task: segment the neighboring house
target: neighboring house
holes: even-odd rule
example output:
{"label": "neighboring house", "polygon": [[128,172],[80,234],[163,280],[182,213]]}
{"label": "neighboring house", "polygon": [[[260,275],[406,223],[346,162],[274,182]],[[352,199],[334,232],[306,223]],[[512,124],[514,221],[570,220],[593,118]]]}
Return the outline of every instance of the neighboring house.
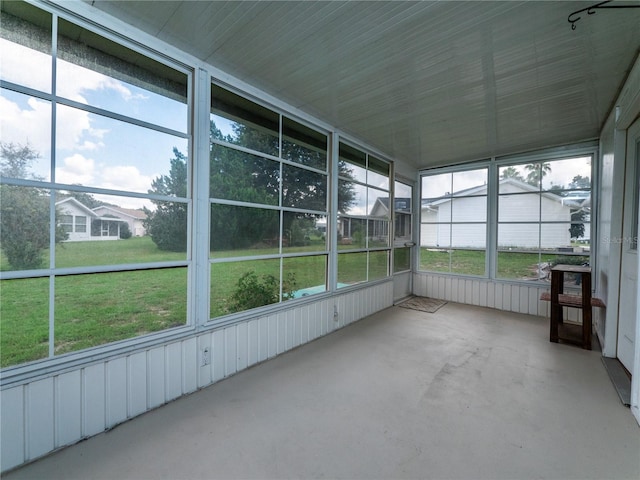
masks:
{"label": "neighboring house", "polygon": [[[540,193],[537,188],[516,179],[509,178],[500,180],[500,193],[498,209],[498,247],[503,248],[548,248],[567,247],[572,244],[569,229],[572,213],[577,206],[572,202],[566,202],[564,198],[549,192]],[[447,195],[439,198],[423,201],[421,208],[421,245],[434,247],[485,248],[486,240],[486,224],[473,222],[486,222],[487,207],[486,203],[487,185],[480,185],[456,193],[454,197]],[[557,223],[543,223],[540,228],[540,222],[559,222]]]}
{"label": "neighboring house", "polygon": [[[404,197],[396,197],[394,200],[395,223],[394,230],[394,241],[401,243],[411,241],[412,236],[411,231],[411,199]],[[389,218],[389,197],[378,197],[370,212],[370,217],[381,218]],[[376,221],[379,228],[386,228],[387,222],[381,223],[377,219],[374,223],[373,228],[376,228]],[[384,230],[382,234],[386,235],[388,231]]]}
{"label": "neighboring house", "polygon": [[68,236],[67,241],[119,240],[123,223],[127,223],[132,234],[140,236],[144,234],[142,223],[145,214],[140,210],[138,215],[134,215],[132,210],[101,206],[92,210],[72,196],[56,202],[60,224]]}
{"label": "neighboring house", "polygon": [[126,221],[133,236],[144,236],[146,233],[146,229],[144,226],[144,220],[146,219],[146,215],[143,210],[120,208],[122,207],[106,206],[100,206],[93,209],[94,212],[101,216],[114,216]]}

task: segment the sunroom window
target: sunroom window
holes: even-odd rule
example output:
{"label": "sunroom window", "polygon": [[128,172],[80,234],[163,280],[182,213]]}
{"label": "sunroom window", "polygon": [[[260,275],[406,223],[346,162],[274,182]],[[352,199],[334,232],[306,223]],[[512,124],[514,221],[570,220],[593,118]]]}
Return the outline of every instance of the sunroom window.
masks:
{"label": "sunroom window", "polygon": [[[2,111],[11,114],[2,116],[1,165],[2,253],[0,260],[2,299],[0,309],[2,367],[43,359],[187,325],[187,277],[191,264],[187,238],[190,199],[189,174],[189,70],[154,59],[151,53],[137,51],[89,29],[21,2],[2,2],[0,53],[3,67],[0,71]],[[125,233],[129,216],[101,213],[106,206],[113,212],[135,212],[145,223],[148,235],[129,239]]]}
{"label": "sunroom window", "polygon": [[328,245],[326,234],[328,211],[328,180],[327,135],[214,84],[212,88],[210,174],[210,255],[211,275],[210,318],[215,319],[227,315],[320,293],[327,291],[328,263]]}

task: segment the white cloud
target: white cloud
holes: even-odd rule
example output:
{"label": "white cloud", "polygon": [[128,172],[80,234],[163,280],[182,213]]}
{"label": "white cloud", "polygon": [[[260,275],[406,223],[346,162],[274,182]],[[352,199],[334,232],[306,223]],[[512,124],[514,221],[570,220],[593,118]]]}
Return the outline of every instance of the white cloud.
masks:
{"label": "white cloud", "polygon": [[146,193],[151,185],[153,177],[142,175],[136,166],[109,166],[103,168],[100,173],[101,182],[99,186],[105,188],[117,190],[123,190],[141,192]]}
{"label": "white cloud", "polygon": [[33,149],[37,151],[43,156],[49,156],[51,132],[51,107],[49,102],[36,99],[32,97],[28,98],[28,108],[21,109],[19,105],[5,96],[0,96],[0,131],[2,134],[2,141],[23,144],[29,143]]}
{"label": "white cloud", "polygon": [[73,184],[91,185],[95,177],[95,163],[93,159],[86,158],[80,154],[75,154],[66,158],[62,162],[63,166],[56,168],[56,181],[60,183]]}
{"label": "white cloud", "polygon": [[2,75],[3,79],[14,83],[28,86],[43,91],[50,92],[51,84],[51,56],[0,38],[0,62],[2,66]]}

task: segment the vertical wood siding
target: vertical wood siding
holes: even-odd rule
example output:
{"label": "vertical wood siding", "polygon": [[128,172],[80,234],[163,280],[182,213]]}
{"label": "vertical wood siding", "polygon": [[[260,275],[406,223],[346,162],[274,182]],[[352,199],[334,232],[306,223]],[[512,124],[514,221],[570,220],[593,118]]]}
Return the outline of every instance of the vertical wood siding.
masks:
{"label": "vertical wood siding", "polygon": [[[315,339],[383,309],[393,305],[393,281],[384,283],[245,321],[178,341],[150,348],[85,366],[72,371],[6,389],[0,392],[1,415],[0,419],[1,471],[5,471],[96,434],[181,396],[212,384],[251,366]],[[209,348],[210,363],[202,366],[202,350]],[[334,319],[334,304],[338,309],[338,318]]]}
{"label": "vertical wood siding", "polygon": [[[490,308],[545,317],[549,315],[549,302],[539,301],[541,293],[549,290],[550,286],[538,285],[512,284],[493,281],[486,279],[474,279],[426,273],[416,273],[413,282],[415,295]],[[578,309],[565,309],[565,318],[572,321],[581,321],[581,315]]]}

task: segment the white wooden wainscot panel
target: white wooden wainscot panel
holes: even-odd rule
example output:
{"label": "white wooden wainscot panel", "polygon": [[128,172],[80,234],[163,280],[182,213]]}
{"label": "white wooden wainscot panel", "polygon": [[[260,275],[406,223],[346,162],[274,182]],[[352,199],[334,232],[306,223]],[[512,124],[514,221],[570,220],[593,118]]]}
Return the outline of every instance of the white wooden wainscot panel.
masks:
{"label": "white wooden wainscot panel", "polygon": [[213,346],[212,356],[213,374],[213,382],[221,380],[225,375],[225,337],[224,330],[218,330],[213,333],[213,338],[212,342]]}
{"label": "white wooden wainscot panel", "polygon": [[309,319],[310,305],[308,304],[301,307],[300,312],[301,321],[300,334],[300,343],[303,344],[309,342]]}
{"label": "white wooden wainscot panel", "polygon": [[25,432],[24,391],[25,387],[21,386],[9,389],[0,391],[0,466],[2,472],[22,464],[26,458],[25,449]]}
{"label": "white wooden wainscot panel", "polygon": [[277,315],[277,354],[280,354],[286,351],[286,334],[287,330],[286,321],[286,316],[280,312]]}
{"label": "white wooden wainscot panel", "polygon": [[82,418],[81,397],[82,390],[81,385],[81,371],[78,370],[60,375],[55,378],[55,441],[56,447],[59,447],[77,442],[82,437],[81,418]]}
{"label": "white wooden wainscot panel", "polygon": [[285,320],[285,344],[284,348],[286,352],[291,349],[295,346],[294,342],[295,330],[295,319],[294,314],[295,310],[289,310],[282,313]]}
{"label": "white wooden wainscot panel", "polygon": [[27,402],[26,428],[27,432],[27,460],[38,458],[54,449],[54,382],[52,377],[30,383],[26,388]]}
{"label": "white wooden wainscot panel", "polygon": [[198,387],[197,382],[197,368],[198,362],[197,339],[194,337],[183,341],[182,343],[183,363],[183,393],[188,393],[196,391]]}
{"label": "white wooden wainscot panel", "polygon": [[[197,338],[198,348],[198,386],[201,387],[208,385],[212,383],[213,369],[211,360],[213,347],[212,342],[212,337],[210,333],[202,334]],[[208,356],[209,363],[205,365],[205,356]],[[205,355],[205,349],[209,353]]]}
{"label": "white wooden wainscot panel", "polygon": [[487,293],[486,306],[490,308],[494,308],[495,304],[495,294],[496,286],[494,282],[488,282],[487,285]]}
{"label": "white wooden wainscot panel", "polygon": [[248,366],[255,365],[258,361],[259,353],[260,349],[259,340],[259,319],[254,319],[248,322]]}
{"label": "white wooden wainscot panel", "polygon": [[240,371],[246,369],[248,364],[248,326],[247,322],[242,322],[237,325],[237,349],[236,353],[237,357],[237,371]]}
{"label": "white wooden wainscot panel", "polygon": [[278,350],[278,319],[277,315],[273,314],[268,317],[268,357],[271,358],[277,354]]}
{"label": "white wooden wainscot panel", "polygon": [[138,352],[127,357],[128,377],[128,416],[133,417],[145,412],[147,409],[147,363],[146,352]]}
{"label": "white wooden wainscot panel", "polygon": [[258,361],[263,361],[268,358],[269,346],[269,322],[268,317],[261,317],[258,321],[259,340]]}
{"label": "white wooden wainscot panel", "polygon": [[127,419],[127,385],[126,358],[120,358],[107,362],[107,427],[111,427]]}
{"label": "white wooden wainscot panel", "polygon": [[161,346],[148,351],[147,355],[148,373],[148,408],[154,408],[164,404],[166,400],[165,389],[165,347]]}
{"label": "white wooden wainscot panel", "polygon": [[224,329],[224,344],[225,372],[225,376],[233,375],[237,370],[237,327],[234,325]]}
{"label": "white wooden wainscot panel", "polygon": [[166,395],[166,400],[169,401],[179,397],[182,393],[182,372],[183,368],[182,355],[182,346],[181,342],[175,342],[166,346],[165,353],[165,365],[166,379],[165,383]]}
{"label": "white wooden wainscot panel", "polygon": [[83,369],[83,391],[82,395],[83,403],[83,436],[90,436],[104,431],[106,427],[106,414],[105,363],[100,363],[88,366]]}

